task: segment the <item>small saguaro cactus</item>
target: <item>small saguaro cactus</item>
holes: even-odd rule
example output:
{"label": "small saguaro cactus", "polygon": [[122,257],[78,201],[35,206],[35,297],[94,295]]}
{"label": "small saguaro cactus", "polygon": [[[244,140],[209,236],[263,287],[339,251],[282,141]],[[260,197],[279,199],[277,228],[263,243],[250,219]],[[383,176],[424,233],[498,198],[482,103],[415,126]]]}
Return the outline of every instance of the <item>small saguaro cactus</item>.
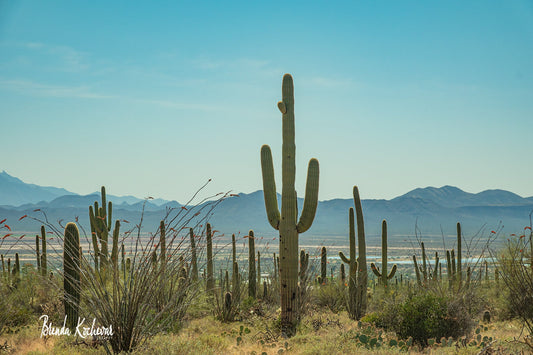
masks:
{"label": "small saguaro cactus", "polygon": [[19,254],[17,253],[15,253],[15,262],[12,273],[13,273],[13,275],[14,285],[16,286],[20,280],[20,263]]}
{"label": "small saguaro cactus", "polygon": [[257,254],[257,286],[260,287],[261,283],[261,258],[260,251],[258,251]]}
{"label": "small saguaro cactus", "polygon": [[324,285],[327,281],[327,251],[326,247],[322,247],[321,252],[321,275],[319,281],[321,285]]}
{"label": "small saguaro cactus", "polygon": [[213,257],[213,253],[212,234],[211,225],[207,222],[206,231],[206,246],[207,260],[206,291],[210,291],[214,290],[215,285],[214,284],[214,280]]}
{"label": "small saguaro cactus", "polygon": [[193,282],[194,282],[198,281],[198,277],[197,256],[196,245],[195,241],[193,228],[190,228],[189,231],[190,240],[191,256],[191,278]]}
{"label": "small saguaro cactus", "polygon": [[413,260],[416,276],[418,286],[422,286],[422,281],[420,273],[420,271],[419,267],[417,263],[416,255],[413,255]]}
{"label": "small saguaro cactus", "polygon": [[371,263],[371,268],[374,273],[379,279],[381,284],[386,287],[388,286],[388,280],[392,279],[395,275],[398,265],[394,264],[389,274],[387,274],[388,270],[387,259],[388,255],[387,254],[388,241],[387,234],[387,224],[386,220],[382,220],[382,251],[381,249],[382,256],[382,268],[381,273],[374,263]]}
{"label": "small saguaro cactus", "polygon": [[303,284],[307,282],[308,276],[309,256],[309,254],[305,252],[306,251],[302,249],[300,252],[300,263],[299,276],[300,284]]}
{"label": "small saguaro cactus", "polygon": [[248,296],[256,299],[257,290],[257,286],[255,256],[255,242],[254,233],[251,229],[248,234],[249,255],[248,259],[249,263],[248,278]]}
{"label": "small saguaro cactus", "polygon": [[64,269],[64,301],[65,313],[67,318],[66,325],[71,331],[75,329],[78,319],[80,296],[81,279],[80,270],[80,247],[79,232],[75,223],[70,222],[66,225],[64,239],[64,253],[63,257]]}
{"label": "small saguaro cactus", "polygon": [[294,89],[292,76],[286,73],[283,78],[282,89],[282,101],[278,102],[278,107],[282,114],[282,134],[283,138],[282,147],[282,178],[281,215],[278,207],[271,150],[268,145],[263,145],[261,149],[261,160],[264,196],[266,210],[269,223],[274,229],[279,231],[279,245],[280,263],[279,267],[281,308],[280,322],[282,330],[290,336],[293,332],[295,326],[299,319],[298,308],[299,303],[298,296],[298,236],[310,228],[314,219],[318,203],[319,165],[317,160],[313,158],[309,162],[305,196],[303,209],[299,222],[297,218],[297,197],[295,189],[295,139],[294,116]]}
{"label": "small saguaro cactus", "polygon": [[343,262],[340,267],[340,282],[341,286],[344,286],[345,284],[346,275],[345,272],[345,267]]}
{"label": "small saguaro cactus", "polygon": [[42,276],[47,276],[47,251],[46,234],[45,227],[41,225],[41,263],[40,261],[41,268],[41,272]]}

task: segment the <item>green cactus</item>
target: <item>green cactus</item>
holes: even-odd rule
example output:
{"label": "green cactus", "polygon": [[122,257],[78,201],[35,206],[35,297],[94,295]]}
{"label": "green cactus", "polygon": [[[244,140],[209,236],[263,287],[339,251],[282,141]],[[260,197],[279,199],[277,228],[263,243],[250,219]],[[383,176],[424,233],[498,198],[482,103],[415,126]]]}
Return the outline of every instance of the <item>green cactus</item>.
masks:
{"label": "green cactus", "polygon": [[67,317],[67,327],[72,331],[75,329],[78,319],[80,296],[81,279],[80,270],[80,257],[79,248],[80,242],[78,229],[75,223],[70,222],[66,225],[64,237],[64,253],[63,257],[64,267],[64,293],[65,291],[64,301],[65,313]]}
{"label": "green cactus", "polygon": [[255,242],[254,233],[251,229],[248,234],[249,255],[248,259],[249,263],[248,276],[248,296],[256,299],[257,289],[257,277],[256,273],[255,254]]}
{"label": "green cactus", "polygon": [[232,295],[233,299],[236,303],[240,301],[240,292],[241,288],[240,287],[241,283],[241,279],[239,274],[239,270],[238,263],[234,261],[233,265],[232,284]]}
{"label": "green cactus", "polygon": [[125,248],[123,242],[121,245],[121,271],[124,276],[126,271],[125,258]]}
{"label": "green cactus", "polygon": [[326,247],[322,247],[321,252],[321,275],[319,281],[319,282],[321,285],[325,285],[327,281],[327,251]]}
{"label": "green cactus", "polygon": [[345,271],[345,267],[343,262],[340,267],[340,282],[341,286],[344,286],[345,284],[346,276]]}
{"label": "green cactus", "polygon": [[213,254],[212,233],[211,226],[208,222],[206,228],[207,259],[206,291],[213,291],[215,286],[214,283],[214,279],[213,258]]}
{"label": "green cactus", "polygon": [[309,258],[309,254],[305,252],[306,251],[302,249],[300,252],[300,260],[299,279],[301,284],[306,283],[308,275]]}
{"label": "green cactus", "polygon": [[387,274],[388,270],[387,257],[388,259],[387,250],[388,243],[387,232],[387,223],[385,219],[382,222],[382,269],[381,273],[377,267],[376,267],[374,263],[371,263],[371,268],[375,275],[380,279],[380,283],[386,287],[388,286],[388,280],[392,279],[395,274],[398,266],[394,264],[389,274]]}
{"label": "green cactus", "polygon": [[13,282],[15,286],[17,286],[20,280],[20,272],[21,268],[20,267],[20,263],[19,254],[17,253],[15,253],[15,263],[12,271],[13,275]]}
{"label": "green cactus", "polygon": [[40,262],[42,276],[47,276],[47,251],[46,234],[45,227],[41,225],[41,250],[41,264]]}
{"label": "green cactus", "polygon": [[199,281],[198,280],[198,274],[197,259],[196,242],[195,244],[194,233],[193,228],[190,228],[189,231],[190,240],[191,256],[191,274],[192,272],[191,278],[193,282]]}
{"label": "green cactus", "polygon": [[[349,233],[350,257],[348,258],[341,252],[338,253],[343,262],[349,265],[348,292],[347,310],[351,319],[359,319],[364,315],[366,308],[366,277],[364,277],[365,282],[364,290],[360,285],[363,279],[363,269],[359,265],[364,261],[366,266],[366,253],[360,250],[360,254],[359,258],[356,258],[355,225],[354,208],[349,208]],[[366,246],[363,240],[362,244],[360,238],[364,238],[364,230],[361,229],[359,223],[362,222],[362,213],[360,221],[358,213],[358,235],[359,247],[366,250]],[[363,302],[365,302],[365,307],[363,307]],[[354,196],[356,187],[354,187]],[[358,204],[356,202],[356,209]]]}
{"label": "green cactus", "polygon": [[260,251],[258,251],[257,254],[257,286],[260,287],[261,283],[261,265],[260,261],[261,261]]}
{"label": "green cactus", "polygon": [[[119,220],[115,221],[115,229],[111,232],[112,222],[112,201],[107,202],[105,187],[101,186],[101,193],[102,205],[100,208],[98,202],[95,201],[94,206],[89,206],[89,216],[91,228],[93,247],[95,254],[95,269],[99,266],[101,271],[102,271],[108,266],[110,262],[115,269],[118,268],[118,240],[120,228],[120,224]],[[111,257],[109,254],[109,238],[110,232],[112,236]]]}
{"label": "green cactus", "polygon": [[318,201],[319,169],[318,161],[313,158],[309,162],[305,196],[303,209],[299,222],[297,220],[297,197],[295,189],[295,140],[294,117],[294,95],[293,80],[290,74],[285,74],[283,78],[282,91],[282,101],[278,102],[278,107],[282,114],[283,129],[282,158],[282,179],[281,216],[278,207],[271,151],[269,145],[263,145],[261,149],[261,159],[264,197],[267,216],[269,222],[273,228],[279,231],[279,240],[280,262],[279,268],[280,282],[281,312],[280,318],[282,330],[290,335],[294,331],[294,327],[299,320],[298,307],[298,236],[310,228],[314,219]]}

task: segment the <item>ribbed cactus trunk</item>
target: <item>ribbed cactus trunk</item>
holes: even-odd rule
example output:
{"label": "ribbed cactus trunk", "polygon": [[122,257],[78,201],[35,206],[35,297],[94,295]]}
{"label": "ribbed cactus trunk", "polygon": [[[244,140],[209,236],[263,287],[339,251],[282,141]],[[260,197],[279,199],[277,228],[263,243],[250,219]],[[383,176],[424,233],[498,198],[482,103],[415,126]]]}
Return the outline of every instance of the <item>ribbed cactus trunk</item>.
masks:
{"label": "ribbed cactus trunk", "polygon": [[295,137],[294,114],[294,94],[293,79],[288,73],[283,76],[282,91],[282,101],[278,102],[278,107],[282,114],[282,195],[281,216],[278,208],[271,151],[268,145],[261,146],[261,158],[264,196],[267,215],[269,222],[273,228],[279,231],[279,251],[280,257],[279,266],[280,284],[281,314],[280,318],[282,330],[289,335],[293,334],[295,326],[299,319],[298,308],[298,235],[309,229],[312,224],[315,215],[318,199],[319,166],[317,159],[311,159],[309,163],[304,204],[300,221],[297,221],[297,198],[295,188]]}
{"label": "ribbed cactus trunk", "polygon": [[47,251],[46,234],[45,227],[41,225],[41,243],[42,247],[41,256],[41,264],[40,262],[41,268],[41,272],[42,276],[47,276]]}
{"label": "ribbed cactus trunk", "polygon": [[358,294],[360,298],[361,305],[360,310],[360,316],[366,315],[367,303],[367,291],[368,275],[367,268],[366,247],[366,243],[364,227],[364,220],[362,210],[361,200],[359,194],[358,187],[354,185],[353,190],[354,202],[356,215],[358,239],[359,256],[358,259],[358,278],[357,280]]}
{"label": "ribbed cactus trunk", "polygon": [[343,262],[349,265],[347,309],[350,319],[360,319],[361,315],[360,307],[361,305],[360,298],[358,294],[358,263],[356,257],[355,223],[354,208],[349,208],[349,243],[350,257],[348,258],[341,252],[338,253]]}
{"label": "ribbed cactus trunk", "polygon": [[207,222],[206,231],[207,235],[206,236],[207,269],[206,291],[210,291],[214,290],[215,285],[214,284],[214,278],[213,255],[212,234],[211,225]]}
{"label": "ribbed cactus trunk", "polygon": [[80,296],[80,289],[81,285],[80,278],[80,247],[79,232],[75,223],[68,223],[65,229],[64,242],[64,253],[63,257],[64,265],[64,301],[65,313],[67,317],[67,326],[72,332],[77,325],[78,319]]}
{"label": "ribbed cactus trunk", "polygon": [[384,287],[388,287],[388,280],[392,279],[396,272],[397,266],[398,265],[394,264],[389,275],[388,272],[388,267],[387,260],[388,256],[387,254],[388,244],[387,223],[385,219],[382,222],[382,268],[381,273],[374,263],[371,263],[371,268],[375,275],[379,278],[380,282]]}
{"label": "ribbed cactus trunk", "polygon": [[248,260],[249,258],[248,282],[248,296],[256,299],[257,289],[257,280],[255,258],[255,239],[253,230],[250,230],[248,234],[249,251],[249,255]]}
{"label": "ribbed cactus trunk", "polygon": [[257,254],[257,287],[261,288],[261,258],[260,251],[258,251]]}

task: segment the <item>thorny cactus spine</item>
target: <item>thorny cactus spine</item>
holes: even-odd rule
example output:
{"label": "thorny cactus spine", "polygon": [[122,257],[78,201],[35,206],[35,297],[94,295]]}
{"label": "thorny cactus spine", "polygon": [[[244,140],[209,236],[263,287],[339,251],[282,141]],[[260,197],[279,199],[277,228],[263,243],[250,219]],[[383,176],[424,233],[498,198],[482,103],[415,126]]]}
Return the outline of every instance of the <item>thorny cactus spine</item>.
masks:
{"label": "thorny cactus spine", "polygon": [[398,265],[394,264],[389,274],[387,274],[388,270],[387,257],[388,259],[387,250],[388,244],[387,227],[387,223],[385,219],[382,222],[382,268],[381,273],[374,263],[371,263],[371,268],[375,275],[380,279],[380,283],[386,287],[388,286],[388,280],[392,279],[395,275]]}
{"label": "thorny cactus spine", "polygon": [[64,243],[64,253],[63,257],[64,267],[64,301],[65,313],[67,317],[67,327],[72,330],[76,327],[78,319],[80,296],[80,289],[81,285],[80,278],[80,247],[79,232],[76,224],[69,222],[65,228]]}
{"label": "thorny cactus spine", "polygon": [[282,114],[283,129],[282,156],[282,179],[281,216],[278,207],[271,151],[269,145],[263,145],[261,149],[261,160],[264,196],[266,211],[269,222],[273,228],[279,231],[280,264],[279,268],[280,282],[281,312],[280,319],[282,330],[290,335],[294,332],[294,327],[299,319],[298,308],[298,235],[308,230],[311,226],[314,219],[318,201],[319,171],[319,165],[317,160],[313,158],[309,162],[304,203],[300,220],[297,222],[297,198],[295,188],[295,140],[294,117],[294,89],[292,76],[286,73],[283,78],[282,89],[282,101],[278,102],[278,107]]}
{"label": "thorny cactus spine", "polygon": [[249,253],[248,262],[249,260],[248,281],[248,296],[256,299],[257,288],[256,282],[256,278],[255,251],[255,242],[254,233],[251,229],[248,234]]}

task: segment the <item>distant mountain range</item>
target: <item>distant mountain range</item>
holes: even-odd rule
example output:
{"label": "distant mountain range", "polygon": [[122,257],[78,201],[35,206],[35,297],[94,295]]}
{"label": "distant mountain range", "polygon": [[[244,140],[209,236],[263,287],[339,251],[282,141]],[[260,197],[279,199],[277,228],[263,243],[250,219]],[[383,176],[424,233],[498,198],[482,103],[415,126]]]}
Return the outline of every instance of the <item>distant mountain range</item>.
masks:
{"label": "distant mountain range", "polygon": [[[378,244],[382,219],[387,219],[390,239],[403,238],[407,235],[414,235],[415,225],[425,235],[454,235],[456,222],[462,222],[464,234],[475,234],[484,224],[489,231],[496,228],[502,222],[505,233],[520,233],[529,222],[529,215],[533,209],[533,197],[525,198],[505,190],[489,190],[473,194],[452,186],[445,186],[440,188],[430,187],[416,189],[390,200],[375,200],[371,199],[362,201],[366,232],[370,243]],[[82,196],[75,194],[64,189],[27,184],[3,171],[0,175],[0,220],[7,218],[12,229],[18,231],[36,231],[40,225],[30,219],[17,220],[25,214],[36,215],[35,208],[45,211],[50,221],[62,220],[66,222],[79,217],[79,223],[88,227],[88,206],[101,199],[99,193]],[[262,190],[247,194],[242,193],[224,200],[209,218],[214,227],[218,230],[229,235],[238,232],[246,236],[248,229],[254,229],[257,235],[276,236],[277,232],[272,229],[266,219],[263,195]],[[348,209],[353,206],[353,199],[334,199],[319,202],[316,218],[311,229],[299,237],[311,240],[322,240],[327,236],[330,243],[338,239],[338,244],[345,244],[348,231]],[[168,209],[182,207],[177,201],[155,200],[145,200],[131,196],[121,197],[108,195],[108,200],[113,201],[113,213],[115,219],[125,219],[134,223],[138,223],[143,205],[145,212],[142,224],[156,230],[160,220]],[[303,206],[303,200],[299,198],[298,206]]]}

